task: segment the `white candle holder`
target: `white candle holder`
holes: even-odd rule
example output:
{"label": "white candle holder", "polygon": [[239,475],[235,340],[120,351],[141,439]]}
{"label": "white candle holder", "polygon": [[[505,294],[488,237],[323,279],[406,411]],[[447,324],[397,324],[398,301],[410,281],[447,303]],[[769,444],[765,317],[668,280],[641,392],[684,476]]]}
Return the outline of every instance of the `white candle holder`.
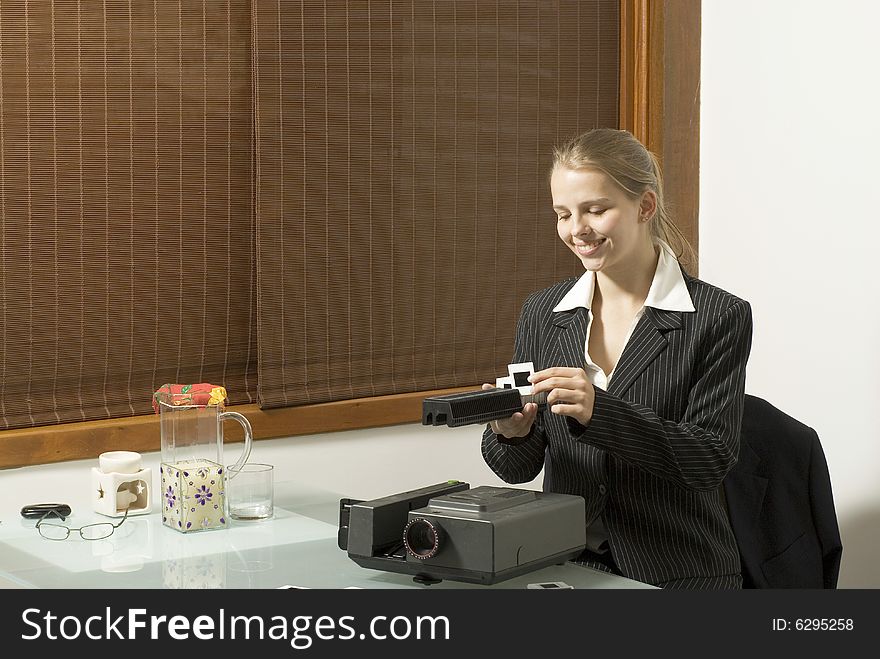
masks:
{"label": "white candle holder", "polygon": [[182,461],[171,464],[161,463],[160,468],[161,477],[160,482],[162,501],[162,518],[163,524],[183,533],[227,528],[225,489],[225,469],[219,464],[209,460],[200,459],[196,460]]}
{"label": "white candle holder", "polygon": [[151,501],[152,497],[151,488],[152,476],[151,469],[141,467],[141,454],[129,451],[111,451],[99,455],[99,468],[91,468],[92,493],[91,498],[94,511],[110,517],[122,517],[128,508],[129,516],[149,513],[152,509]]}

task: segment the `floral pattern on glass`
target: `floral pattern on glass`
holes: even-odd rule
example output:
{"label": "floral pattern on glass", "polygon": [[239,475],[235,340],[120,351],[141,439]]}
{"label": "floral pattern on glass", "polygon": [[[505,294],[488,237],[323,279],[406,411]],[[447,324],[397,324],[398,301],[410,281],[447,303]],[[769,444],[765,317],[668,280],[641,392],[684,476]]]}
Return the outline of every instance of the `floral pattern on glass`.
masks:
{"label": "floral pattern on glass", "polygon": [[165,504],[162,515],[164,524],[181,532],[208,530],[222,528],[228,526],[224,517],[225,499],[225,487],[223,469],[219,464],[203,460],[172,464],[163,464],[161,488],[162,497]]}
{"label": "floral pattern on glass", "polygon": [[165,491],[165,497],[167,506],[170,510],[175,506],[177,498],[173,487],[170,484]]}
{"label": "floral pattern on glass", "polygon": [[203,484],[199,489],[197,489],[194,496],[198,504],[203,506],[211,499],[213,495],[211,491]]}

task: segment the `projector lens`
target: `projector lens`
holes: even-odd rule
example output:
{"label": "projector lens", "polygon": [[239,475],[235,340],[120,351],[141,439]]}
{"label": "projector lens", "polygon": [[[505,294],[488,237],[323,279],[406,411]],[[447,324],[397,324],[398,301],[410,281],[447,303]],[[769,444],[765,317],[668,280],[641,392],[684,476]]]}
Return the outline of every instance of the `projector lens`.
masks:
{"label": "projector lens", "polygon": [[437,554],[441,543],[441,534],[439,529],[426,519],[422,518],[415,518],[408,522],[404,531],[404,543],[407,551],[411,556],[422,560],[431,558]]}

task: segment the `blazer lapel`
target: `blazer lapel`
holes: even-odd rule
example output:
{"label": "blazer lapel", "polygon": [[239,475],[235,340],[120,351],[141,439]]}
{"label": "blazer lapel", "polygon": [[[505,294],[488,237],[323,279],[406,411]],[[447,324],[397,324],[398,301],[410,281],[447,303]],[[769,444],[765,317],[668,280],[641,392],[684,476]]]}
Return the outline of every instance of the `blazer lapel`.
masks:
{"label": "blazer lapel", "polygon": [[545,368],[549,366],[566,366],[580,368],[584,368],[586,360],[585,355],[585,347],[587,327],[589,322],[589,311],[583,307],[578,307],[573,310],[554,312],[552,316],[551,334],[546,343],[549,347],[548,353],[545,357],[544,364],[539,368]]}
{"label": "blazer lapel", "polygon": [[645,313],[637,324],[618,361],[609,383],[608,393],[620,397],[631,387],[634,382],[653,360],[667,348],[668,344],[666,336],[667,332],[680,330],[682,324],[681,313],[645,307]]}
{"label": "blazer lapel", "polygon": [[[608,393],[618,396],[622,396],[645,369],[667,346],[666,333],[680,329],[682,324],[680,313],[646,307],[644,316],[639,321],[619,360],[609,384]],[[562,365],[584,369],[586,333],[590,317],[587,308],[579,307],[569,311],[553,312],[551,334],[546,342],[550,349],[541,368],[551,365]]]}

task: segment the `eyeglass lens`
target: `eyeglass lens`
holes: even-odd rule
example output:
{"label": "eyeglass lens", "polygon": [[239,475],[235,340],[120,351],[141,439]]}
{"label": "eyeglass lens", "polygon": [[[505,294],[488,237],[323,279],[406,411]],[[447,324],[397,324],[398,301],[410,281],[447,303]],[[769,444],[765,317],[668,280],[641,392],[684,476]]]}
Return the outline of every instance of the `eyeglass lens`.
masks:
{"label": "eyeglass lens", "polygon": [[64,526],[53,524],[40,524],[38,529],[42,537],[52,540],[65,540],[69,535],[69,529]]}

